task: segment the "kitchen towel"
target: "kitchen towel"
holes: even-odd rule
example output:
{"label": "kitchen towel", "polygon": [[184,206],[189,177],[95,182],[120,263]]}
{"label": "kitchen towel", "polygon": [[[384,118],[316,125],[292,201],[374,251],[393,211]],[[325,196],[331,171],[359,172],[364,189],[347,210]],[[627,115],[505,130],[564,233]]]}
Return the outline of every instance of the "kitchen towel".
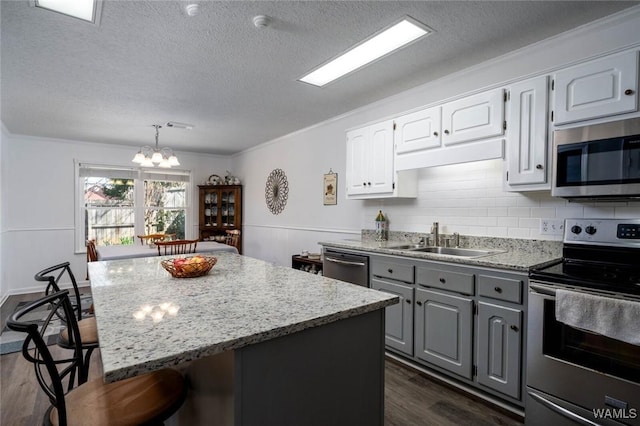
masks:
{"label": "kitchen towel", "polygon": [[555,314],[556,320],[570,326],[592,332],[635,345],[640,345],[640,302],[584,293],[558,289],[556,293],[556,309]]}

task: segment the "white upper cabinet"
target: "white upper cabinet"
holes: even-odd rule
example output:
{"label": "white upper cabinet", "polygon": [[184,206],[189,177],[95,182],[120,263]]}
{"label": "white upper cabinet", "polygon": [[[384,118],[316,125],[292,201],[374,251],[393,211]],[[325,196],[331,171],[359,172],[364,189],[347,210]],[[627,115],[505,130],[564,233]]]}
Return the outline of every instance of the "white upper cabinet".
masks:
{"label": "white upper cabinet", "polygon": [[441,146],[440,128],[441,124],[441,108],[438,106],[403,115],[395,119],[396,128],[395,135],[396,153],[401,154],[428,149],[437,148]]}
{"label": "white upper cabinet", "polygon": [[[548,76],[542,76],[512,85],[509,89],[509,100],[507,104],[508,129],[506,138],[507,144],[506,175],[506,183],[510,186],[518,186],[514,190],[522,190],[521,185],[546,184],[548,190],[548,125]],[[531,189],[544,189],[539,186]]]}
{"label": "white upper cabinet", "polygon": [[366,194],[368,191],[367,183],[368,179],[368,157],[370,149],[369,134],[370,129],[366,127],[347,132],[347,195],[353,195]]}
{"label": "white upper cabinet", "polygon": [[394,171],[394,129],[393,120],[388,120],[379,123],[348,131],[347,136],[346,196],[353,199],[403,197],[415,197],[417,193],[417,172],[399,174]]}
{"label": "white upper cabinet", "polygon": [[496,89],[447,103],[442,106],[442,139],[445,146],[457,144],[479,139],[484,139],[499,136],[504,133],[504,89]]}
{"label": "white upper cabinet", "polygon": [[367,185],[370,193],[389,193],[393,192],[394,175],[393,162],[393,155],[394,151],[393,142],[393,121],[386,121],[381,123],[370,126],[370,147],[366,150],[369,158],[369,162]]}
{"label": "white upper cabinet", "polygon": [[504,158],[504,142],[501,137],[504,132],[504,89],[497,89],[471,96],[401,116],[395,119],[396,124],[395,141],[396,149],[395,166],[396,170],[408,170],[491,159]]}
{"label": "white upper cabinet", "polygon": [[557,125],[636,111],[638,107],[637,91],[638,87],[638,54],[635,50],[623,54],[607,57],[563,70],[556,73],[554,87],[555,94],[553,122]]}

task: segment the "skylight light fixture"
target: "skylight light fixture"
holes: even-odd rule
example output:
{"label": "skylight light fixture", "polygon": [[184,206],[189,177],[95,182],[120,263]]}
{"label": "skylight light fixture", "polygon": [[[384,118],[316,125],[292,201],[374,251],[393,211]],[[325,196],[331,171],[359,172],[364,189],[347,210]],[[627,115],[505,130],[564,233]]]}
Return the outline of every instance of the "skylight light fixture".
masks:
{"label": "skylight light fixture", "polygon": [[35,0],[35,6],[84,20],[92,23],[96,23],[102,0]]}
{"label": "skylight light fixture", "polygon": [[300,81],[321,87],[380,58],[397,50],[431,33],[433,30],[406,16],[403,20],[378,33],[350,49],[341,55],[299,79]]}

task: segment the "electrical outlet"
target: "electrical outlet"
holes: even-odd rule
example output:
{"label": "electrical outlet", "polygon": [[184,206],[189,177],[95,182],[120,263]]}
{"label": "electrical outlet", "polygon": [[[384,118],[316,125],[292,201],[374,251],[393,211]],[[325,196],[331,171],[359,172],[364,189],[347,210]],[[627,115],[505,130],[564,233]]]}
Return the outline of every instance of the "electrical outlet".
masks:
{"label": "electrical outlet", "polygon": [[540,235],[564,235],[564,219],[540,219]]}

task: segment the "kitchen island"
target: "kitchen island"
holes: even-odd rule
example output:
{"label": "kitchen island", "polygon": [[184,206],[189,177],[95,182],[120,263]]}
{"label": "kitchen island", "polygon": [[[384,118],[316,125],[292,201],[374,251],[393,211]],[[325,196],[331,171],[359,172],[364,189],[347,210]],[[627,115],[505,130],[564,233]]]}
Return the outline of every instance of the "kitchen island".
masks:
{"label": "kitchen island", "polygon": [[[173,365],[189,374],[189,366],[203,360],[215,360],[217,354],[233,354],[232,381],[233,425],[270,424],[382,424],[384,401],[384,308],[398,302],[397,297],[339,281],[302,272],[231,253],[218,253],[218,262],[207,276],[176,280],[160,266],[161,257],[92,262],[89,267],[105,382],[111,382]],[[188,404],[189,415],[177,414],[179,424],[193,424],[211,419],[202,411],[213,405],[205,403]],[[208,382],[200,377],[215,368],[198,368],[199,383]],[[191,390],[189,398],[198,401],[200,388]]]}

